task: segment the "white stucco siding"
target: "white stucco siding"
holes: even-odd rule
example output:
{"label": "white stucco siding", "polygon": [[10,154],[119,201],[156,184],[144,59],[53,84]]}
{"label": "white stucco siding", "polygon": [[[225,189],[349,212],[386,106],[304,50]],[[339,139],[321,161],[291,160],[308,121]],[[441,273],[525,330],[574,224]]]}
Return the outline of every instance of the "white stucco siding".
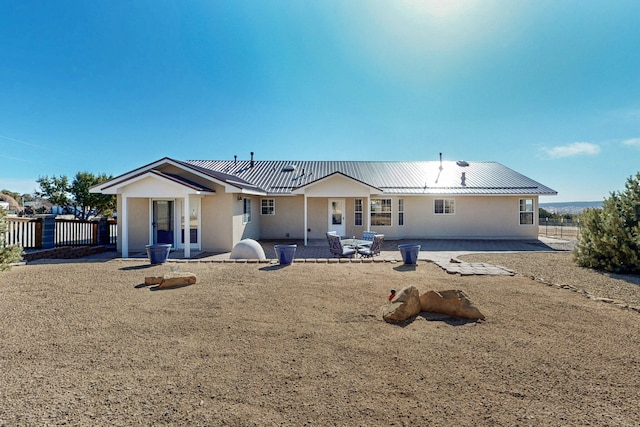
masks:
{"label": "white stucco siding", "polygon": [[327,198],[307,198],[307,213],[308,211],[307,227],[311,230],[308,234],[308,239],[321,239],[326,238],[326,233],[328,229],[328,215],[329,207]]}
{"label": "white stucco siding", "polygon": [[[498,197],[488,196],[454,196],[430,197],[405,197],[405,225],[390,227],[372,227],[374,231],[384,232],[386,228],[390,235],[400,238],[407,237],[450,238],[479,238],[494,239],[537,238],[538,234],[537,217],[537,197],[502,196]],[[523,198],[534,199],[534,225],[519,225],[519,201]],[[454,200],[455,206],[455,213],[451,215],[434,214],[434,199],[445,199]]]}
{"label": "white stucco siding", "polygon": [[[369,208],[366,197],[357,197],[355,198],[346,198],[346,211],[345,215],[346,227],[346,236],[362,236],[363,231],[368,231],[367,224],[368,224],[367,217],[369,214]],[[362,225],[355,225],[355,201],[357,198],[362,199]],[[328,217],[328,210],[327,215]]]}
{"label": "white stucco siding", "polygon": [[[260,239],[285,239],[289,238],[296,239],[302,239],[304,235],[304,196],[294,196],[292,197],[259,197],[257,201],[257,214],[260,218]],[[261,215],[261,204],[263,199],[274,199],[275,215]]]}
{"label": "white stucco siding", "polygon": [[370,194],[371,187],[340,175],[337,175],[326,179],[320,182],[312,184],[305,188],[305,194],[309,197],[345,198],[350,197],[365,197]]}
{"label": "white stucco siding", "polygon": [[[232,200],[232,229],[233,243],[231,249],[233,248],[233,245],[243,239],[250,238],[250,239],[259,240],[260,234],[259,197],[255,196],[242,195],[240,198],[242,200],[237,200],[237,197]],[[251,200],[251,218],[249,222],[244,223],[244,199]]]}
{"label": "white stucco siding", "polygon": [[171,181],[150,176],[131,183],[119,190],[120,193],[129,197],[159,198],[172,199],[178,197],[184,197],[185,194],[188,194],[189,190],[182,185]]}
{"label": "white stucco siding", "polygon": [[149,244],[149,198],[128,198],[127,201],[128,210],[129,254],[145,251],[145,245]]}
{"label": "white stucco siding", "polygon": [[[385,235],[387,239],[418,238],[473,238],[494,239],[537,238],[538,233],[537,220],[537,197],[498,196],[398,196],[374,195],[370,199],[380,198],[392,200],[391,226],[370,226],[371,230]],[[261,216],[260,239],[284,239],[288,237],[298,239],[303,238],[304,228],[303,222],[304,200],[303,196],[274,198],[276,214]],[[328,198],[345,198],[345,209],[346,234],[360,236],[365,229],[368,222],[369,208],[366,197],[361,197],[363,201],[363,226],[354,226],[354,197],[330,196],[332,197],[307,197],[308,214],[307,223],[309,239],[324,239],[328,224]],[[533,225],[519,225],[519,201],[523,198],[534,199],[534,216],[537,222]],[[455,210],[453,215],[434,214],[434,199],[454,200]],[[404,225],[399,225],[398,199],[404,199]],[[257,201],[257,215],[260,215],[260,197]],[[238,214],[241,220],[241,210]]]}
{"label": "white stucco siding", "polygon": [[231,194],[225,194],[220,192],[213,196],[207,196],[202,199],[201,204],[201,222],[202,250],[215,252],[224,251],[229,251],[233,248],[232,216],[233,202],[236,198]]}

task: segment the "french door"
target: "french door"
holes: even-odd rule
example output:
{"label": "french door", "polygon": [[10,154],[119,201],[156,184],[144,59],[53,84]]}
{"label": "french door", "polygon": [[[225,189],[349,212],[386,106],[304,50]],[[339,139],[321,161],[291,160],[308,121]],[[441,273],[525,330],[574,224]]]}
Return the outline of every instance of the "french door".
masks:
{"label": "french door", "polygon": [[345,236],[346,232],[346,228],[344,211],[345,201],[344,199],[329,199],[328,212],[329,210],[328,221],[328,231],[334,231],[340,236]]}
{"label": "french door", "polygon": [[185,234],[185,230],[188,230],[191,249],[201,249],[201,204],[199,198],[189,198],[189,214],[185,221],[184,206],[184,199],[168,200],[153,200],[152,205],[152,243],[157,244],[170,244],[176,248],[184,248]]}
{"label": "french door", "polygon": [[154,200],[153,203],[152,214],[153,220],[152,222],[153,232],[152,236],[153,240],[153,244],[169,244],[174,245],[174,202],[171,200]]}
{"label": "french door", "polygon": [[185,221],[183,202],[183,200],[176,200],[176,211],[180,219],[179,223],[180,235],[180,239],[177,246],[179,248],[184,248],[185,229],[188,230],[190,239],[190,248],[199,250],[201,247],[200,239],[201,229],[201,217],[200,212],[201,200],[198,198],[189,198],[189,218]]}

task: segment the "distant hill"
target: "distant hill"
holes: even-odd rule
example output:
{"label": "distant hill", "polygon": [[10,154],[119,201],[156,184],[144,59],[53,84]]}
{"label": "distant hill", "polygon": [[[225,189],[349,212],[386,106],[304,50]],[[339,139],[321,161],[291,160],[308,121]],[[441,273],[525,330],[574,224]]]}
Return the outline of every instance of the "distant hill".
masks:
{"label": "distant hill", "polygon": [[555,202],[547,203],[540,203],[539,207],[544,209],[552,213],[561,214],[581,214],[585,209],[590,208],[602,208],[602,202],[600,201],[597,202],[593,201],[591,202],[567,202],[553,203]]}

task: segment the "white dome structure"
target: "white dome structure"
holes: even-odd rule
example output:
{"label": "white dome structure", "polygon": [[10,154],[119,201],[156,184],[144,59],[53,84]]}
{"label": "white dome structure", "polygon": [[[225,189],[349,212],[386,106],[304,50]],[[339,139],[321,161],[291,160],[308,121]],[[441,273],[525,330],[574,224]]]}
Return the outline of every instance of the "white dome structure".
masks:
{"label": "white dome structure", "polygon": [[266,260],[266,256],[262,247],[258,242],[252,239],[243,239],[234,246],[231,253],[230,258],[233,259],[251,259]]}

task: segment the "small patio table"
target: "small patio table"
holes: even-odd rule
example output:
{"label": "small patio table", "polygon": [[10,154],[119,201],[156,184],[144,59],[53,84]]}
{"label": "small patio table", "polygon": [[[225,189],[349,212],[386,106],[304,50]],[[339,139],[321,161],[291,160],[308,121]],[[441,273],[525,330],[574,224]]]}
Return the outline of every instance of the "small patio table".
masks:
{"label": "small patio table", "polygon": [[357,249],[357,247],[367,247],[371,246],[373,242],[368,240],[365,240],[353,238],[351,239],[343,239],[341,240],[343,245],[346,246],[353,247],[351,248]]}

